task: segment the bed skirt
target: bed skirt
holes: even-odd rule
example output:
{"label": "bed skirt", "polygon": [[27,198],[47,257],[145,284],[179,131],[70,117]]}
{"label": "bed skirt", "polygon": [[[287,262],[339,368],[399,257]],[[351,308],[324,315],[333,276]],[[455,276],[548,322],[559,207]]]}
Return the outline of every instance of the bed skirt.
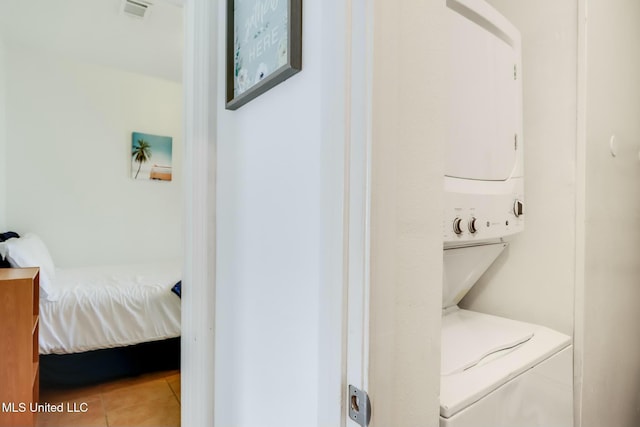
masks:
{"label": "bed skirt", "polygon": [[130,346],[96,350],[86,352],[60,355],[56,354],[40,355],[40,387],[71,387],[88,385],[156,371],[169,370],[175,370],[180,368],[180,337],[165,340],[143,343]]}

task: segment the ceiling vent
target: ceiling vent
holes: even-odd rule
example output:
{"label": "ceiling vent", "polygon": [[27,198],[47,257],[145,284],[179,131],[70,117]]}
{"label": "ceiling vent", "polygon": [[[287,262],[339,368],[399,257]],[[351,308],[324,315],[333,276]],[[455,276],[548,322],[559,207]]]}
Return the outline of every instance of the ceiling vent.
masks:
{"label": "ceiling vent", "polygon": [[142,0],[122,0],[121,7],[121,12],[126,15],[138,19],[146,19],[150,15],[152,3],[150,1]]}

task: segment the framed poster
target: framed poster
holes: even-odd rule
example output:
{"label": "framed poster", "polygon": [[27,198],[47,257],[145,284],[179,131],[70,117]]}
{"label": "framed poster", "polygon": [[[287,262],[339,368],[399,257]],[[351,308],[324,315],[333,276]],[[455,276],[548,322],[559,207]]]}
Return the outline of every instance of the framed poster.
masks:
{"label": "framed poster", "polygon": [[131,144],[131,178],[138,180],[147,180],[172,181],[172,137],[133,132]]}
{"label": "framed poster", "polygon": [[302,0],[227,0],[226,61],[226,109],[235,110],[293,75],[301,70],[302,36]]}

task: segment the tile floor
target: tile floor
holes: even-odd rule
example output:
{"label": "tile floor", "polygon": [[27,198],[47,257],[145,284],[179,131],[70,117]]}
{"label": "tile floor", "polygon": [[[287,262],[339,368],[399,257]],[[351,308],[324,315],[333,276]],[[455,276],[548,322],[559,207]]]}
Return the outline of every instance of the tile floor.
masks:
{"label": "tile floor", "polygon": [[[149,374],[81,388],[67,389],[40,389],[40,403],[48,402],[54,405],[62,403],[64,411],[60,413],[49,412],[38,414],[37,427],[131,427],[143,426],[164,427],[180,427],[180,377],[179,370]],[[72,412],[74,408],[79,412]],[[85,413],[80,411],[86,409]]]}

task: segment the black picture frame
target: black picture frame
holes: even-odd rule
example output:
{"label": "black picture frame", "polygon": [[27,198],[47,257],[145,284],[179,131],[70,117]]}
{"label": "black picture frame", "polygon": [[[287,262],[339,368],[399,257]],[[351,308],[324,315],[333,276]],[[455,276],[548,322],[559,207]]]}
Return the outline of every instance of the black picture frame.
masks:
{"label": "black picture frame", "polygon": [[[249,3],[255,15],[245,16],[236,16],[236,0],[227,0],[226,57],[226,109],[235,110],[302,70],[302,0],[242,0],[245,4]],[[274,26],[264,20],[265,12],[269,7],[273,7]],[[280,10],[275,7],[285,1],[286,17],[277,15]],[[261,62],[255,72],[252,68],[256,66],[257,57],[264,55],[269,64]],[[243,41],[251,39],[244,47],[238,34],[242,29],[245,34]],[[252,37],[245,37],[250,34],[249,27],[256,27]],[[282,31],[286,31],[286,41],[283,37]],[[274,45],[278,42],[274,57]],[[282,50],[286,44],[286,56]],[[248,77],[249,73],[254,74],[254,78]],[[275,60],[275,65],[269,62]],[[269,66],[274,69],[268,71]],[[261,54],[256,56],[256,51]],[[260,70],[266,70],[267,74]]]}

